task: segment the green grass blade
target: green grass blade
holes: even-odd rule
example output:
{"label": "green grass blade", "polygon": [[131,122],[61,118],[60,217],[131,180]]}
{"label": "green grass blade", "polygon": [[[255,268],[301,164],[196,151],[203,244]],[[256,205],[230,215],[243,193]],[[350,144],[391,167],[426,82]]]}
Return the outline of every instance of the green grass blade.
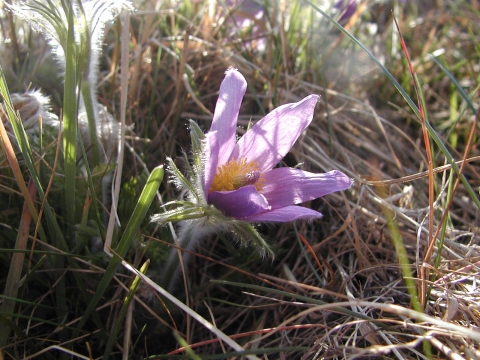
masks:
{"label": "green grass blade", "polygon": [[[9,297],[9,299],[5,298],[0,306],[0,311],[2,314],[9,313],[14,313],[16,305],[16,299],[18,294],[19,284],[24,264],[25,253],[21,251],[26,250],[28,241],[29,231],[32,219],[31,213],[29,212],[27,202],[24,202],[22,216],[20,223],[19,230],[15,244],[15,250],[21,250],[20,252],[15,252],[12,256],[11,260],[4,292],[5,297]],[[10,327],[5,326],[0,328],[0,348],[5,346],[10,333]],[[31,198],[33,198],[35,194],[33,183],[29,184]]]}
{"label": "green grass blade", "polygon": [[[20,149],[23,153],[26,163],[33,167],[33,161],[28,141],[20,119],[14,112],[12,103],[10,98],[10,94],[1,65],[0,67],[0,94],[4,101],[5,106],[5,110],[11,123],[18,142]],[[2,122],[0,125],[2,128],[2,146],[6,154],[11,168],[24,199],[35,223],[38,221],[38,214],[33,201],[29,194],[23,175],[17,160],[13,155],[13,149]],[[42,227],[40,225],[39,232],[42,240],[46,240],[46,238]],[[5,148],[8,146],[9,149]],[[9,156],[11,153],[12,157]]]}
{"label": "green grass blade", "polygon": [[[70,7],[68,13],[68,22],[67,41],[65,51],[65,77],[64,90],[63,113],[63,125],[64,175],[65,183],[64,187],[65,195],[65,208],[67,223],[67,231],[73,239],[72,233],[75,220],[76,187],[75,187],[77,171],[76,166],[77,154],[76,156],[77,118],[77,102],[76,98],[77,88],[76,65],[77,57],[75,45],[74,22],[73,8]],[[58,321],[61,323],[65,321],[68,313],[67,304],[67,300],[64,277],[58,284],[56,295],[58,310]],[[61,271],[64,267],[64,259],[59,257],[55,257],[55,267]],[[61,338],[65,341],[67,338]]]}
{"label": "green grass blade", "polygon": [[419,312],[423,312],[423,310],[418,296],[413,274],[407,252],[402,238],[399,231],[396,223],[394,220],[394,214],[388,207],[384,206],[383,211],[385,215],[388,220],[388,225],[393,243],[395,247],[395,251],[398,257],[399,264],[403,275],[403,279],[409,295],[411,299],[411,303],[414,310]]}
{"label": "green grass blade", "polygon": [[[103,357],[104,360],[108,360],[113,347],[119,333],[121,329],[121,325],[126,316],[127,310],[130,305],[139,286],[142,280],[137,276],[136,276],[133,281],[127,294],[125,298],[113,328],[113,332],[110,334],[109,339],[107,343]],[[148,259],[144,264],[139,270],[142,274],[146,274],[150,262]],[[126,351],[126,349],[123,350]]]}
{"label": "green grass blade", "polygon": [[173,335],[186,354],[187,358],[188,358],[192,360],[202,360],[202,358],[198,356],[190,346],[186,340],[179,334],[177,332],[173,332]]}
{"label": "green grass blade", "polygon": [[[15,322],[10,320],[9,317],[4,314],[0,313],[0,324],[2,324],[2,326],[7,327],[15,332],[16,335],[20,338],[25,341],[27,347],[31,353],[35,353],[39,351],[35,345],[35,342],[31,339],[24,333],[23,329],[18,326]],[[0,356],[3,356],[1,349],[0,350]],[[47,354],[48,358],[51,359],[52,357]]]}
{"label": "green grass blade", "polygon": [[94,310],[97,304],[108,286],[123,258],[127,253],[131,246],[135,237],[138,236],[138,231],[142,223],[163,179],[164,173],[163,166],[159,166],[152,171],[142,192],[132,215],[127,224],[124,232],[109,264],[100,282],[94,295],[88,305],[79,323],[77,330],[81,329]]}
{"label": "green grass blade", "polygon": [[[88,185],[92,199],[92,204],[95,216],[95,220],[98,225],[102,239],[106,238],[105,237],[105,231],[103,223],[102,225],[102,220],[99,207],[99,200],[95,194],[95,186],[93,182],[93,179],[89,163],[85,161],[84,167],[85,167],[87,187]],[[87,159],[87,156],[83,142],[79,142],[79,149],[81,152],[83,159]]]}
{"label": "green grass blade", "polygon": [[432,54],[429,58],[435,63],[450,80],[454,85],[457,90],[461,96],[466,102],[473,113],[476,114],[477,110],[473,104],[471,99],[465,91],[458,81],[450,71],[433,55]]}
{"label": "green grass blade", "polygon": [[99,150],[97,133],[96,128],[96,121],[95,117],[94,104],[91,97],[96,95],[91,93],[91,86],[87,78],[82,81],[82,92],[85,108],[87,114],[89,133],[91,148],[89,152],[92,156],[93,163],[91,164],[92,168],[100,164],[100,154]]}
{"label": "green grass blade", "polygon": [[66,216],[68,226],[72,227],[75,223],[75,187],[77,171],[76,165],[77,159],[77,94],[77,69],[76,65],[77,59],[76,49],[74,35],[74,27],[73,8],[68,11],[68,31],[65,55],[66,66],[65,71],[64,97],[63,104],[63,127],[64,131],[63,136],[65,188]]}
{"label": "green grass blade", "polygon": [[293,223],[294,231],[295,231],[295,235],[297,239],[298,245],[300,247],[303,257],[308,265],[313,275],[314,275],[318,282],[320,286],[325,287],[325,284],[318,273],[313,265],[305,248],[304,244],[300,238],[297,227],[295,223]]}

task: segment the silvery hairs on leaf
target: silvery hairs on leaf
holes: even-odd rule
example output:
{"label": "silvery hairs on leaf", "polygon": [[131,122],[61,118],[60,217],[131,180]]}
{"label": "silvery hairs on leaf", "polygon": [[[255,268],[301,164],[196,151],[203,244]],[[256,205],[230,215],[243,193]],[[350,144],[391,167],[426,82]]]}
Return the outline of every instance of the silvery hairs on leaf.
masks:
{"label": "silvery hairs on leaf", "polygon": [[113,20],[121,11],[133,11],[131,1],[119,0],[98,0],[76,1],[54,0],[40,1],[31,0],[27,1],[17,1],[7,7],[17,16],[25,20],[35,30],[41,33],[47,38],[59,64],[60,70],[64,77],[65,67],[65,51],[67,44],[68,22],[68,12],[72,10],[75,19],[74,32],[76,51],[79,63],[83,64],[82,73],[82,82],[90,87],[89,99],[84,99],[81,92],[80,97],[80,104],[78,114],[79,127],[82,140],[87,150],[91,148],[92,142],[89,133],[89,125],[86,106],[87,100],[92,106],[97,136],[100,142],[101,162],[106,163],[112,160],[115,156],[116,146],[120,134],[118,123],[108,111],[106,107],[99,104],[96,95],[96,88],[98,81],[98,71],[99,63],[106,24]]}
{"label": "silvery hairs on leaf", "polygon": [[[32,136],[38,132],[40,128],[38,121],[40,116],[42,119],[42,126],[45,126],[54,128],[58,128],[59,124],[58,117],[53,113],[51,111],[49,99],[39,91],[30,91],[23,93],[13,93],[10,95],[13,107],[15,111],[18,111],[25,131],[28,135]],[[6,129],[9,134],[13,136],[11,125],[5,115],[6,114],[0,114],[1,118],[4,123]]]}
{"label": "silvery hairs on leaf", "polygon": [[105,26],[123,11],[133,11],[132,1],[118,0],[86,0],[82,1],[76,0],[72,1],[60,0],[29,0],[25,1],[15,1],[10,4],[5,4],[12,13],[26,21],[34,30],[43,34],[49,41],[63,71],[65,67],[65,52],[68,28],[68,11],[72,9],[75,20],[74,37],[77,46],[86,46],[86,50],[91,53],[88,60],[89,68],[87,73],[90,80],[96,84],[99,58],[102,48]]}
{"label": "silvery hairs on leaf", "polygon": [[[66,66],[65,53],[68,41],[68,19],[71,10],[74,19],[73,24],[74,47],[78,70],[81,75],[82,88],[79,94],[80,101],[77,115],[80,140],[86,151],[87,159],[83,158],[82,151],[77,151],[79,163],[86,162],[92,167],[103,164],[115,163],[117,155],[117,146],[120,136],[120,126],[114,117],[108,112],[107,108],[98,102],[96,92],[98,80],[98,68],[104,34],[105,26],[121,12],[134,10],[130,1],[120,0],[75,0],[71,1],[63,0],[40,0],[16,1],[8,7],[15,15],[23,19],[35,30],[39,31],[47,38],[59,65],[59,71],[64,79]],[[107,206],[110,202],[110,187],[113,173],[109,172],[102,179],[102,203]]]}

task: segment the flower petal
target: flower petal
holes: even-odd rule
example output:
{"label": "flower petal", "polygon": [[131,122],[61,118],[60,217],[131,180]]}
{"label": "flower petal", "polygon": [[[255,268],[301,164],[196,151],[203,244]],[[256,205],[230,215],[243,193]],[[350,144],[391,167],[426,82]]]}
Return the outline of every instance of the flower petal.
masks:
{"label": "flower petal", "polygon": [[316,174],[297,169],[283,167],[274,169],[263,174],[265,182],[261,192],[266,198],[270,206],[274,209],[315,199],[333,192],[348,189],[351,185],[351,179],[346,175],[339,171],[335,170],[321,174]]}
{"label": "flower petal", "polygon": [[203,165],[203,173],[204,189],[204,193],[207,194],[211,186],[214,177],[217,170],[218,159],[219,153],[219,144],[217,140],[217,131],[209,131],[205,136],[205,141],[203,147],[203,154],[204,158],[202,159]]}
{"label": "flower petal", "polygon": [[311,209],[305,207],[292,205],[277,209],[256,214],[242,219],[249,222],[288,222],[298,220],[311,220],[321,218],[322,214],[318,212]]}
{"label": "flower petal", "polygon": [[259,166],[262,172],[272,169],[288,152],[305,128],[309,125],[312,120],[315,106],[320,96],[315,95],[311,95],[296,103],[283,105],[273,110],[257,123],[239,140],[234,148],[230,159],[239,159],[246,156],[248,162],[255,161]]}
{"label": "flower petal", "polygon": [[225,216],[236,218],[241,218],[253,215],[266,210],[270,209],[269,205],[266,200],[265,197],[258,193],[253,185],[249,185],[233,191],[213,191],[208,194],[208,202],[213,205],[218,209],[222,211]]}
{"label": "flower petal", "polygon": [[247,86],[245,78],[235,69],[231,69],[226,72],[225,77],[221,84],[211,127],[209,132],[218,134],[214,137],[206,137],[209,144],[210,157],[205,158],[205,172],[204,176],[205,188],[209,189],[212,179],[215,174],[218,167],[226,163],[229,159],[236,142],[236,130],[239,111],[244,94]]}

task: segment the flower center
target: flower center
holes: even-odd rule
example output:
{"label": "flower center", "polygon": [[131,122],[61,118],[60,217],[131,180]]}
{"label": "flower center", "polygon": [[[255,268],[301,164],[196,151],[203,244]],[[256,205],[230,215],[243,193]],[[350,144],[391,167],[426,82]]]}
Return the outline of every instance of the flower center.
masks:
{"label": "flower center", "polygon": [[233,159],[226,164],[218,168],[211,185],[209,191],[229,191],[236,190],[247,185],[254,185],[257,191],[261,190],[265,181],[256,162],[247,162],[246,158],[241,158],[238,163],[237,160]]}

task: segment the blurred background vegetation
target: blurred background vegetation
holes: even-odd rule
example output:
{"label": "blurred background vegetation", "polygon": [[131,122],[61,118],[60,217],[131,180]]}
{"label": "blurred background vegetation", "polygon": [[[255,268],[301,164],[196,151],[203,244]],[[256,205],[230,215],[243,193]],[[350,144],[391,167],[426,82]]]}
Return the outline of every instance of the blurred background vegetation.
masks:
{"label": "blurred background vegetation", "polygon": [[[30,19],[2,4],[0,63],[8,89],[2,88],[2,122],[9,136],[1,134],[0,175],[0,355],[7,359],[28,358],[223,359],[237,358],[304,359],[376,358],[415,359],[433,358],[480,359],[479,310],[479,212],[480,162],[478,109],[480,6],[477,1],[405,0],[288,1],[240,0],[134,1],[124,15],[107,20],[100,44],[68,36],[68,21],[61,22],[65,46],[77,46],[74,58],[60,61],[38,19],[76,9],[74,25],[77,32],[114,2],[84,1],[33,2],[39,17]],[[118,255],[157,284],[162,284],[162,265],[173,241],[173,227],[158,227],[148,219],[179,196],[165,174],[153,171],[169,157],[176,158],[191,148],[187,122],[192,118],[207,132],[214,110],[220,84],[228,67],[237,67],[249,82],[240,112],[239,133],[276,107],[314,93],[322,95],[313,122],[283,162],[317,173],[338,169],[355,179],[352,189],[304,204],[325,214],[320,222],[259,226],[276,255],[272,262],[232,242],[227,233],[204,240],[188,265],[186,291],[181,285],[174,295],[191,309],[185,313],[148,282],[135,283],[135,274],[120,262]],[[93,127],[77,98],[82,84],[93,79],[94,104],[111,121],[125,122],[124,157],[114,151],[102,161],[90,160],[91,145],[78,140]],[[22,136],[22,122],[9,113],[8,94],[39,90],[51,101],[43,108],[44,128]],[[110,215],[109,187],[121,162],[122,166],[117,208],[120,227]],[[224,343],[191,314],[200,314],[243,348],[243,352]],[[63,141],[59,136],[59,125],[49,126],[48,118],[65,120]],[[98,75],[82,63],[92,61],[93,53],[98,54]],[[76,147],[76,155],[68,160],[69,145]],[[410,59],[400,44],[403,36]],[[20,111],[25,102],[16,102],[15,109]],[[113,255],[104,252],[106,242]]]}

